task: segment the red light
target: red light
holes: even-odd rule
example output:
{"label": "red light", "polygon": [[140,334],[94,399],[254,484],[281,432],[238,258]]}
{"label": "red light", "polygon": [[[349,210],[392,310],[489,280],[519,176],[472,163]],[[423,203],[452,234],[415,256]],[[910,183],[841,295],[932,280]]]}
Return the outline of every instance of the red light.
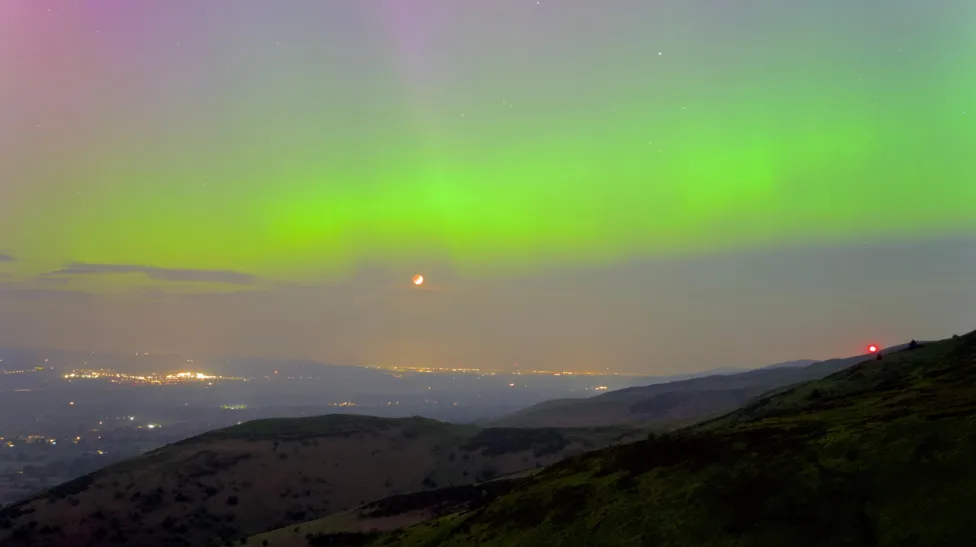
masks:
{"label": "red light", "polygon": [[870,353],[875,353],[878,351],[878,347],[875,345],[870,345],[868,349]]}

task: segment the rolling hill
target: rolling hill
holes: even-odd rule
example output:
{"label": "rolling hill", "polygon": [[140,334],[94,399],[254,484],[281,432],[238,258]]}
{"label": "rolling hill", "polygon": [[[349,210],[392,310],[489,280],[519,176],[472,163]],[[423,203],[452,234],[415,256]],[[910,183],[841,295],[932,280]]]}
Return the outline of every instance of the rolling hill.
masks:
{"label": "rolling hill", "polygon": [[[519,427],[594,427],[625,424],[673,427],[682,426],[730,411],[769,391],[800,382],[822,378],[869,358],[870,354],[813,362],[805,360],[788,362],[733,374],[719,374],[671,382],[622,389],[583,399],[563,399],[547,401],[491,422],[492,426]],[[905,346],[897,346],[884,351],[894,351]]]}
{"label": "rolling hill", "polygon": [[276,547],[301,547],[323,545],[361,546],[385,532],[390,532],[442,516],[471,510],[481,506],[487,501],[517,486],[522,476],[533,474],[537,470],[531,470],[514,477],[496,479],[478,484],[472,484],[392,496],[354,509],[297,525],[284,527],[248,538],[244,544],[254,546],[267,544]]}
{"label": "rolling hill", "polygon": [[976,332],[861,362],[822,379],[800,384],[761,398],[739,410],[695,426],[571,458],[522,480],[507,490],[488,494],[474,510],[450,514],[369,540],[374,547],[421,547],[478,545],[482,547],[633,546],[759,547],[884,546],[898,547],[972,544],[976,529],[970,515],[976,498]]}
{"label": "rolling hill", "polygon": [[258,420],[201,435],[157,450],[62,485],[36,497],[0,510],[0,545],[61,546],[138,545],[142,547],[237,543],[246,536],[341,512],[386,497],[454,485],[462,485],[546,466],[571,455],[641,436],[633,430],[616,428],[581,430],[483,428],[451,424],[421,418],[388,419],[351,415],[333,415],[311,418]]}

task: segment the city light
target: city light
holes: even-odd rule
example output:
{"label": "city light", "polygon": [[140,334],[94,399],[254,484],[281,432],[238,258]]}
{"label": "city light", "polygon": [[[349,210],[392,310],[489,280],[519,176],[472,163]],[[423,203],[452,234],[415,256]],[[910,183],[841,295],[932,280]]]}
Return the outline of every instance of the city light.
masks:
{"label": "city light", "polygon": [[194,382],[204,382],[211,383],[215,381],[249,381],[245,378],[215,375],[199,372],[181,372],[169,374],[152,373],[145,375],[136,375],[119,372],[109,369],[76,369],[62,377],[68,381],[77,380],[107,380],[112,383],[120,383],[164,385],[184,384]]}
{"label": "city light", "polygon": [[562,371],[540,370],[528,370],[518,369],[513,371],[504,369],[485,369],[462,367],[442,367],[399,365],[401,366],[385,366],[373,365],[365,368],[384,370],[394,373],[436,373],[475,374],[489,376],[504,374],[554,376],[626,376],[630,375],[606,371]]}

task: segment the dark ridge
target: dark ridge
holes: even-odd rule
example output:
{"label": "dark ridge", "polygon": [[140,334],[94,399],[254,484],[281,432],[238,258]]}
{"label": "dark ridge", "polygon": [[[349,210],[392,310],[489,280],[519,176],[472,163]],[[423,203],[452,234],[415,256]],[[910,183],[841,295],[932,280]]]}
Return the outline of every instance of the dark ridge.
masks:
{"label": "dark ridge", "polygon": [[381,534],[375,533],[353,533],[341,532],[328,534],[323,533],[311,534],[306,535],[306,539],[308,547],[362,547],[368,545]]}
{"label": "dark ridge", "polygon": [[31,501],[33,501],[41,496],[35,496],[0,508],[0,521],[6,521],[18,518],[21,516],[33,513],[37,510],[28,506]]}
{"label": "dark ridge", "polygon": [[48,493],[51,498],[58,499],[64,498],[68,496],[78,494],[86,490],[91,485],[94,480],[94,476],[89,474],[51,488]]}
{"label": "dark ridge", "polygon": [[319,416],[296,418],[272,418],[255,420],[206,433],[174,444],[181,445],[225,439],[268,440],[282,441],[329,437],[343,437],[366,432],[383,431],[398,427],[413,430],[453,427],[451,424],[419,417],[403,418],[382,418],[364,415],[346,414],[331,414]]}
{"label": "dark ridge", "polygon": [[693,405],[697,409],[705,408],[711,410],[726,410],[738,406],[742,400],[763,392],[762,387],[725,390],[717,390],[683,392],[679,391],[660,393],[634,403],[629,407],[630,414],[642,414],[649,418],[666,418],[675,410],[687,405]]}
{"label": "dark ridge", "polygon": [[479,505],[490,499],[513,489],[520,482],[516,479],[491,481],[474,485],[466,485],[392,496],[377,501],[369,504],[360,509],[359,513],[361,518],[372,518],[392,516],[419,510],[431,510],[439,514],[439,509],[451,509],[461,505],[472,507]]}
{"label": "dark ridge", "polygon": [[506,428],[492,428],[481,430],[461,447],[466,450],[472,450],[484,449],[484,454],[491,456],[520,451],[534,449],[536,456],[541,456],[555,453],[566,447],[569,443],[563,432],[556,428],[540,428],[536,429]]}

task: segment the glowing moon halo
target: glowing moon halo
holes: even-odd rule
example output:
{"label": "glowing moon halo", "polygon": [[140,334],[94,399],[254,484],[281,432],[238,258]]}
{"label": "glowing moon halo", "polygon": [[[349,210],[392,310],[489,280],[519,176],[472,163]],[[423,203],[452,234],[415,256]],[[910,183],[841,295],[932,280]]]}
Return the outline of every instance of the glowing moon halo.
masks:
{"label": "glowing moon halo", "polygon": [[424,277],[423,276],[419,274],[415,274],[412,278],[412,282],[413,284],[418,286],[422,285],[424,281]]}

